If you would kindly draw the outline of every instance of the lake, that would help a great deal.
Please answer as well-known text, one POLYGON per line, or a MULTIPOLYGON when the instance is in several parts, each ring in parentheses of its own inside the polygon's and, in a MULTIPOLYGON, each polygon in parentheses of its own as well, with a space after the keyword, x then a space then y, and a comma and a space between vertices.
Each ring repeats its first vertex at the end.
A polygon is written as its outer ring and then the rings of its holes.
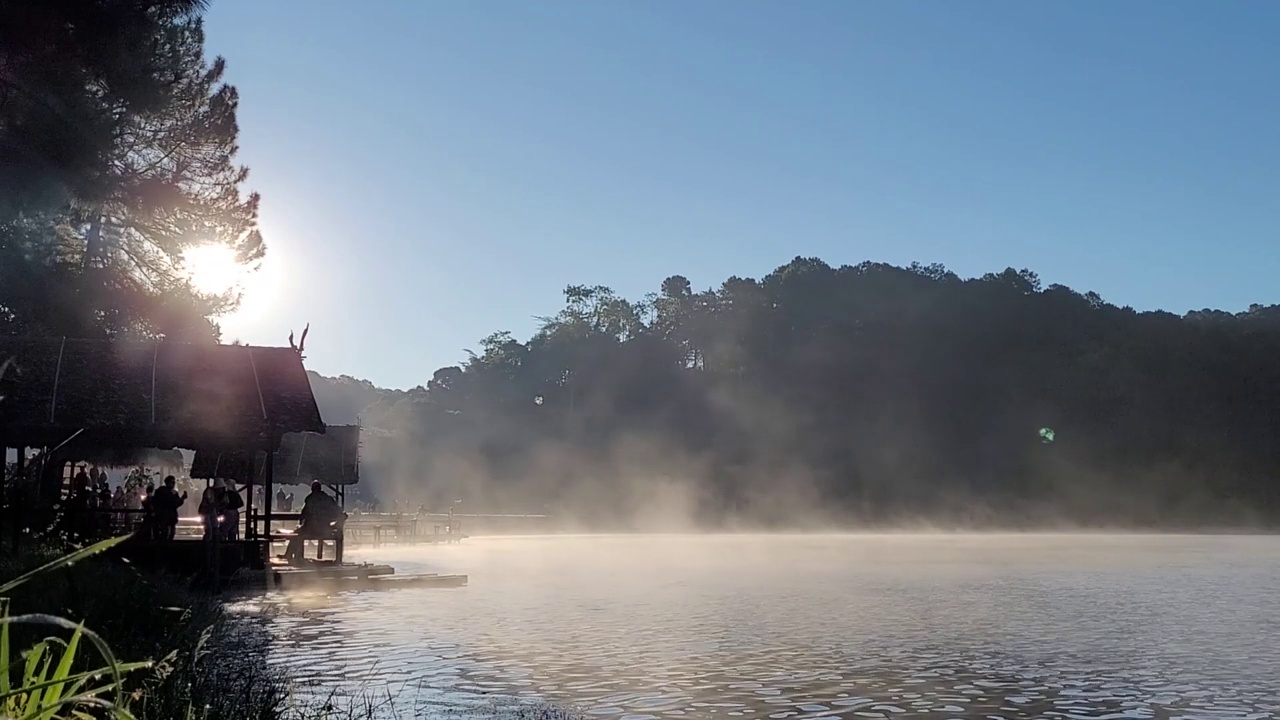
POLYGON ((274 597, 262 602, 273 611, 265 621, 276 638, 270 660, 294 668, 307 692, 391 691, 402 716, 413 717, 519 697, 537 698, 600 718, 636 719, 721 717, 784 718, 1262 718, 1280 715, 1280 538, 1254 536, 892 534, 888 535, 604 536, 477 538, 449 547, 393 547, 348 554, 354 559, 392 563, 400 572, 469 573, 470 587, 274 597))

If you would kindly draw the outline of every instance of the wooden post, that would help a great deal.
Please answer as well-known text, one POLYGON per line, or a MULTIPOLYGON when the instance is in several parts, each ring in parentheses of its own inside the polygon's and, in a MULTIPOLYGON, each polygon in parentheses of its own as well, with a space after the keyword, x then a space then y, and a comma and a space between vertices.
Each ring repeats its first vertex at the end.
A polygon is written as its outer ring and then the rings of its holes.
POLYGON ((268 443, 264 471, 264 535, 268 544, 268 554, 270 558, 270 545, 272 538, 271 516, 273 511, 273 496, 274 462, 277 437, 275 425, 271 423, 268 434, 268 443))
POLYGON ((251 540, 254 539, 253 525, 252 521, 254 506, 253 498, 254 494, 254 489, 253 464, 251 459, 249 466, 251 471, 247 481, 245 508, 245 539, 251 540))
POLYGON ((13 540, 13 550, 16 554, 22 539, 25 507, 23 507, 27 489, 26 476, 27 470, 26 459, 27 447, 18 446, 13 491, 8 493, 8 498, 9 505, 8 514, 13 540))
MULTIPOLYGON (((7 505, 8 494, 6 486, 9 482, 7 459, 8 447, 7 440, 0 434, 0 534, 3 530, 3 523, 8 522, 13 522, 12 515, 7 505)), ((15 473, 15 485, 16 483, 16 471, 15 473)))

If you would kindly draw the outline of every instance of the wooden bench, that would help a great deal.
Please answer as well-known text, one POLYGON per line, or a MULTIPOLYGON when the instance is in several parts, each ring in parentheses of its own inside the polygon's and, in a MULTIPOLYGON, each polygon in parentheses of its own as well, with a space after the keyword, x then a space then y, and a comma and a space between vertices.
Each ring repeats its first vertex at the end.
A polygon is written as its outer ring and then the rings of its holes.
MULTIPOLYGON (((334 562, 341 563, 344 555, 344 524, 345 516, 340 520, 331 524, 331 533, 319 537, 311 536, 303 539, 303 554, 305 558, 305 545, 308 540, 314 540, 317 544, 317 560, 324 560, 324 547, 326 542, 332 542, 334 546, 334 562)), ((267 537, 268 542, 283 541, 288 542, 296 537, 296 530, 276 530, 267 537)), ((271 521, 292 521, 299 524, 302 517, 301 513, 289 513, 273 513, 269 516, 271 521)), ((267 518, 265 514, 255 513, 253 526, 257 526, 257 520, 267 518)))

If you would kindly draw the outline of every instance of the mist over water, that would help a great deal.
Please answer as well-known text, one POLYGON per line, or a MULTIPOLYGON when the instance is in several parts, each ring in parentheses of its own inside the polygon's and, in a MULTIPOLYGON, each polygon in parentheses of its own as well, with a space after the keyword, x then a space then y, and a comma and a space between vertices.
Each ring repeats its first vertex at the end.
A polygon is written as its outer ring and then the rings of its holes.
POLYGON ((464 572, 471 577, 469 588, 272 597, 245 609, 271 609, 260 617, 278 638, 270 657, 309 680, 302 692, 390 690, 403 717, 518 697, 537 698, 603 718, 736 717, 1262 718, 1280 711, 1280 636, 1275 621, 1280 585, 1280 538, 1248 536, 898 534, 892 535, 664 535, 477 538, 455 547, 393 548, 362 552, 355 559, 392 563, 399 572, 464 572))

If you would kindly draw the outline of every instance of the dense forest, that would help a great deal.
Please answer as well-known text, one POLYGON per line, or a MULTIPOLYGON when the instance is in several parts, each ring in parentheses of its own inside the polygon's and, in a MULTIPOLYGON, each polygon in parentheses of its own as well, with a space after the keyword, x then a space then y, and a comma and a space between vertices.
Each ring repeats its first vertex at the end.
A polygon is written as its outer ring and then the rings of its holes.
POLYGON ((1280 306, 1254 306, 1244 312, 1139 312, 1060 285, 1042 286, 1035 272, 1009 269, 966 280, 938 265, 899 267, 871 262, 834 268, 815 258, 797 258, 760 280, 731 277, 718 288, 695 293, 687 278, 672 276, 643 301, 628 301, 604 287, 572 286, 565 290, 565 305, 524 342, 503 331, 486 337, 463 365, 438 369, 423 388, 389 392, 352 378, 312 379, 328 422, 361 421, 366 428, 365 477, 378 495, 437 505, 458 498, 477 508, 532 511, 544 508, 605 525, 634 520, 781 525, 934 522, 944 524, 1170 526, 1265 524, 1280 516, 1275 490, 1280 429, 1280 306))

